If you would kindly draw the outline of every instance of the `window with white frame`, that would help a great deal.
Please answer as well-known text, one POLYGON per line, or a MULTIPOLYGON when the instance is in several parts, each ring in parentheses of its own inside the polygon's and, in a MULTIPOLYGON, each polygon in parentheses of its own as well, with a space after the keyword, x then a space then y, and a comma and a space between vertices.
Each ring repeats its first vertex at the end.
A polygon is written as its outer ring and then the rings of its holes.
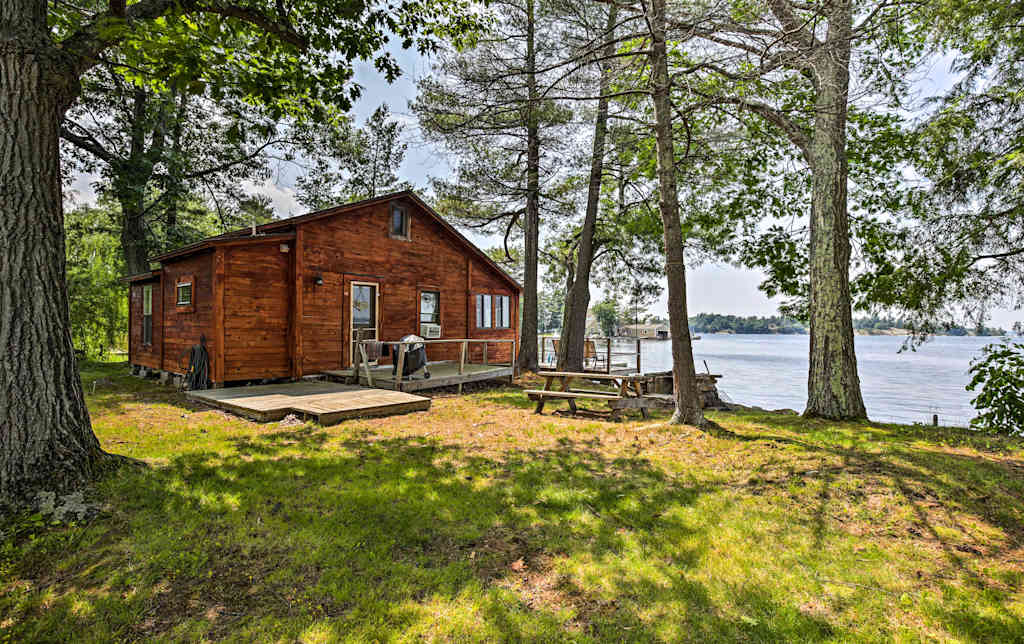
POLYGON ((440 295, 439 291, 429 291, 425 290, 420 292, 420 324, 440 324, 440 295))
POLYGON ((142 286, 142 344, 147 345, 152 344, 152 284, 147 284, 142 286))
POLYGON ((507 295, 496 295, 494 298, 494 324, 495 328, 500 328, 505 329, 510 328, 510 297, 507 295))
POLYGON ((476 327, 481 329, 486 328, 492 328, 492 296, 489 294, 478 294, 476 297, 476 327))

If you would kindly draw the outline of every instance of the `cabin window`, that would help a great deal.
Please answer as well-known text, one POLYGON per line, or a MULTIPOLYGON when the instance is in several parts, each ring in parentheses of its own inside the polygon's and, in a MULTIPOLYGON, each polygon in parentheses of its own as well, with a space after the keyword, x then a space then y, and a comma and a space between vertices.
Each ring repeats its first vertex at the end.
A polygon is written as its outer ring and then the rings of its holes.
POLYGON ((494 298, 494 327, 505 329, 510 328, 510 297, 506 295, 496 295, 494 298))
POLYGON ((476 297, 476 328, 492 328, 492 296, 488 294, 478 294, 476 297))
POLYGON ((409 239, 409 216, 407 211, 404 207, 397 205, 392 205, 389 226, 390 226, 389 233, 392 238, 405 239, 409 239))
POLYGON ((440 324, 440 293, 437 291, 421 291, 420 296, 420 324, 440 324))
POLYGON ((142 294, 142 343, 145 345, 152 345, 152 284, 143 285, 142 294))
POLYGON ((192 282, 178 282, 176 288, 177 297, 176 300, 177 305, 182 306, 188 306, 192 304, 192 294, 193 286, 192 282))

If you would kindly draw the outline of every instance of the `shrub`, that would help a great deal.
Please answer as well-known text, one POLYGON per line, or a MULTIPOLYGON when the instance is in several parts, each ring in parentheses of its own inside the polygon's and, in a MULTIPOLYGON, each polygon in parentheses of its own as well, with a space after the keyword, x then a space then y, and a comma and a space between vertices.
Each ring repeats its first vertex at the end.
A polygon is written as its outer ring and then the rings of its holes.
POLYGON ((979 415, 971 421, 972 428, 1007 435, 1024 435, 1024 344, 1011 342, 1007 339, 1002 342, 985 346, 980 357, 973 360, 969 369, 972 379, 966 390, 980 392, 972 402, 979 415))

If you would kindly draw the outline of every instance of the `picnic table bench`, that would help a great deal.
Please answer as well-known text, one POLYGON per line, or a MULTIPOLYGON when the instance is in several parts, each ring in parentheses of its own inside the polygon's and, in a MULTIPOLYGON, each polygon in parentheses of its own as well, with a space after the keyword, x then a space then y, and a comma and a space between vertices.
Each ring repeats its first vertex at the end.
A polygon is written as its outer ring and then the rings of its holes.
POLYGON ((639 409, 644 418, 648 418, 651 399, 645 398, 643 390, 643 377, 638 375, 604 374, 577 372, 566 372, 550 371, 537 374, 545 378, 544 388, 540 390, 524 390, 529 399, 537 401, 535 413, 542 413, 546 402, 556 400, 566 400, 573 415, 577 413, 576 401, 582 399, 604 401, 608 403, 610 410, 610 417, 615 420, 619 420, 624 409, 639 409), (572 388, 572 382, 579 379, 612 383, 618 391, 603 391, 590 389, 572 388), (552 385, 557 383, 558 389, 552 389, 552 385))

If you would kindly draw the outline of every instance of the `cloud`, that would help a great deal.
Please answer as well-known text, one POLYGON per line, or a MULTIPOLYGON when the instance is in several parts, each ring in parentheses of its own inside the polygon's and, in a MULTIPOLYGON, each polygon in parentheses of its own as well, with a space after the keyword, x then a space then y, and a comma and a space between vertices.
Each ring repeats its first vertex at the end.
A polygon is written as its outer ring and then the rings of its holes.
POLYGON ((269 197, 271 201, 271 205, 277 217, 284 218, 303 214, 309 210, 297 201, 294 189, 290 187, 285 187, 268 179, 259 184, 247 180, 242 182, 242 189, 247 193, 269 197))

